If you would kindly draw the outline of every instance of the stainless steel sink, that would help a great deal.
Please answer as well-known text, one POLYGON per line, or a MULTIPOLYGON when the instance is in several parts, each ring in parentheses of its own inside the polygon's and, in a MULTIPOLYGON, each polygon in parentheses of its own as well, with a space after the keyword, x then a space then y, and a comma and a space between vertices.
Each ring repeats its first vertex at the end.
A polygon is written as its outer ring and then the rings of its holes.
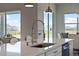
POLYGON ((43 48, 53 45, 55 44, 53 43, 43 43, 39 44, 32 46, 31 47, 43 48))

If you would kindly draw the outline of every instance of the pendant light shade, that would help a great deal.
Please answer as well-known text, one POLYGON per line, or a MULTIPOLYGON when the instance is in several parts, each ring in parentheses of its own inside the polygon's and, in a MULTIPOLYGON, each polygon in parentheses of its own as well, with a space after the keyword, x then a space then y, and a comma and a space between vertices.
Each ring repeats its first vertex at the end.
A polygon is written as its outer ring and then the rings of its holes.
POLYGON ((51 10, 49 5, 47 10, 46 8, 46 12, 52 12, 52 8, 51 10))

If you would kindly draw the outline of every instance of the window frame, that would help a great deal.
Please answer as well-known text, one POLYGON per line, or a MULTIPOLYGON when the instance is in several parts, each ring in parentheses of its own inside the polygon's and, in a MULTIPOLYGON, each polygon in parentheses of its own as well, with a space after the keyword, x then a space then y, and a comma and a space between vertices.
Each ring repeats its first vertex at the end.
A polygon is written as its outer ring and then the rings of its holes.
MULTIPOLYGON (((75 35, 78 31, 79 33, 79 17, 77 13, 64 13, 64 27, 65 25, 66 24, 76 24, 77 25, 76 27, 76 31, 75 35), (69 23, 65 23, 65 14, 77 14, 77 23, 69 23)), ((65 33, 66 31, 66 26, 65 28, 65 33)), ((70 34, 69 31, 68 33, 70 34)))
MULTIPOLYGON (((47 42, 44 41, 44 43, 48 43, 53 43, 54 42, 53 38, 54 40, 54 29, 50 31, 52 31, 52 38, 51 36, 52 40, 51 42, 50 41, 50 35, 49 31, 50 33, 49 29, 50 25, 49 27, 50 23, 50 20, 48 20, 48 17, 50 19, 50 14, 51 14, 52 19, 51 17, 52 21, 52 28, 54 28, 54 12, 51 12, 51 13, 47 13, 46 17, 47 16, 47 34, 48 32, 47 38, 48 38, 47 42), (48 15, 49 14, 49 17, 48 15)), ((43 21, 45 22, 45 16, 46 12, 44 10, 43 14, 44 18, 43 16, 43 21)), ((45 27, 45 25, 43 26, 45 27)), ((45 28, 43 29, 45 30, 45 28)), ((44 23, 44 24, 45 24, 46 23, 44 23)))

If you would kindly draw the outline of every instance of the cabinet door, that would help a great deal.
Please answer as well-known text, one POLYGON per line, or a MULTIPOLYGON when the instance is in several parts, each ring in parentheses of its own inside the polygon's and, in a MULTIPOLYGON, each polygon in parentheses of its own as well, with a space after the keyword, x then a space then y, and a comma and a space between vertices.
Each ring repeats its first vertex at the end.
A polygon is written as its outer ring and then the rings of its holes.
POLYGON ((69 48, 70 52, 69 52, 71 57, 72 55, 73 57, 73 40, 69 42, 69 48))
POLYGON ((60 52, 55 55, 56 56, 61 56, 62 54, 62 52, 60 52))
POLYGON ((38 55, 36 56, 45 56, 45 54, 43 53, 38 55))
POLYGON ((53 56, 60 55, 58 56, 62 55, 62 47, 58 47, 53 50, 51 50, 47 52, 46 53, 47 56, 53 56))

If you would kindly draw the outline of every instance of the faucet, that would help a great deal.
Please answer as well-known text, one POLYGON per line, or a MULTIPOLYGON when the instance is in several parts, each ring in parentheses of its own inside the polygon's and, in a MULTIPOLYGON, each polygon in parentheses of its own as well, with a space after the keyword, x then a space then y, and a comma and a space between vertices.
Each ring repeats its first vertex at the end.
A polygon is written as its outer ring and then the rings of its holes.
MULTIPOLYGON (((41 22, 43 26, 43 40, 45 40, 45 35, 44 26, 44 22, 41 20, 34 20, 37 22, 41 22)), ((34 33, 33 33, 35 22, 33 22, 32 29, 32 45, 34 43, 33 36, 34 33)), ((40 36, 40 33, 39 34, 40 36)))

